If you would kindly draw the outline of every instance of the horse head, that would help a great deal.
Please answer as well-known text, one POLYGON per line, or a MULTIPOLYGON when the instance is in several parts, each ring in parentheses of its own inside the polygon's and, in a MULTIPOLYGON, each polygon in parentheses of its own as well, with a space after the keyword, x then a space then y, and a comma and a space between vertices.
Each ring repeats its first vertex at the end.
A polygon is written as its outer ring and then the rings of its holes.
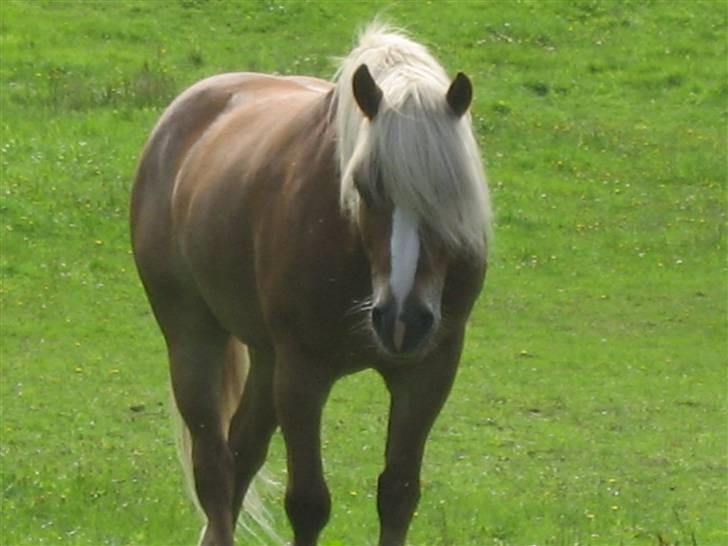
POLYGON ((366 64, 361 64, 352 75, 352 96, 362 115, 356 144, 344 175, 345 183, 350 180, 348 203, 357 222, 371 271, 372 294, 367 307, 369 324, 378 345, 386 354, 397 356, 416 356, 427 352, 442 329, 442 296, 449 263, 463 253, 480 256, 484 253, 487 200, 479 175, 482 169, 466 144, 462 145, 463 120, 472 99, 472 87, 468 77, 460 72, 443 93, 430 85, 410 86, 409 91, 396 86, 412 82, 391 82, 386 94, 376 83, 366 64))

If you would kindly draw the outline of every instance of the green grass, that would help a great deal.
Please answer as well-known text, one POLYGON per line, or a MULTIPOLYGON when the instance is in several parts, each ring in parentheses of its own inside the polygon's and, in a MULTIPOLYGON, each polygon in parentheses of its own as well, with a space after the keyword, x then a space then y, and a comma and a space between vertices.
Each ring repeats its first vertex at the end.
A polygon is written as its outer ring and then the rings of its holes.
MULTIPOLYGON (((127 233, 127 198, 137 156, 157 116, 173 96, 200 77, 231 69, 331 76, 332 56, 346 54, 358 27, 381 10, 431 47, 450 71, 465 70, 477 86, 473 117, 484 151, 497 214, 497 239, 485 292, 474 311, 459 380, 430 440, 424 470, 424 495, 409 537, 412 545, 719 545, 728 543, 727 286, 726 236, 727 6, 724 2, 467 2, 396 3, 188 2, 0 2, 0 162, 1 306, 0 544, 144 545, 193 544, 200 525, 184 495, 167 411, 168 391, 164 348, 133 269, 127 233)), ((347 378, 335 389, 324 418, 325 463, 334 499, 334 515, 321 540, 324 546, 374 544, 376 534, 375 483, 381 467, 387 402, 381 383, 372 373, 347 378)), ((276 436, 269 467, 283 478, 284 449, 276 436)), ((270 502, 282 534, 289 534, 278 492, 270 502)))

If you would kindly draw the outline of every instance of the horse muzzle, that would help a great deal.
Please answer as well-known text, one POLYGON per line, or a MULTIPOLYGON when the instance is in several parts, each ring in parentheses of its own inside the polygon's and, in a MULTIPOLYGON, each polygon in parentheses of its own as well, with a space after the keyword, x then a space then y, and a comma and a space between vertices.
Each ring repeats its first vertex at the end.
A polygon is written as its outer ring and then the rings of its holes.
POLYGON ((437 320, 436 314, 426 305, 410 298, 405 303, 401 310, 393 298, 392 298, 385 302, 377 304, 372 308, 371 315, 372 325, 375 333, 383 347, 390 353, 400 356, 406 356, 417 352, 426 346, 434 331, 437 320))

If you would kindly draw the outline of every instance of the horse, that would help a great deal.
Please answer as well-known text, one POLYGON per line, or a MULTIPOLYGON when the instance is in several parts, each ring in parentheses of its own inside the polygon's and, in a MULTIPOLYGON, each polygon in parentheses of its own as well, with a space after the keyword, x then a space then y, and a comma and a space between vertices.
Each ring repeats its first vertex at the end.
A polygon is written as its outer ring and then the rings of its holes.
POLYGON ((324 478, 321 449, 321 413, 334 382, 350 373, 372 368, 382 376, 390 397, 384 468, 378 479, 379 546, 403 546, 420 496, 420 467, 428 435, 451 390, 464 344, 466 323, 484 282, 490 237, 491 208, 482 159, 471 123, 472 83, 462 72, 451 80, 426 47, 404 32, 375 22, 363 30, 331 82, 311 77, 232 72, 205 79, 182 92, 161 115, 141 155, 131 196, 131 239, 137 270, 167 347, 173 397, 187 436, 186 448, 195 495, 205 519, 199 545, 233 545, 235 526, 252 483, 264 463, 272 435, 280 428, 286 448, 288 473, 284 502, 295 546, 313 546, 330 517, 331 498, 324 478))

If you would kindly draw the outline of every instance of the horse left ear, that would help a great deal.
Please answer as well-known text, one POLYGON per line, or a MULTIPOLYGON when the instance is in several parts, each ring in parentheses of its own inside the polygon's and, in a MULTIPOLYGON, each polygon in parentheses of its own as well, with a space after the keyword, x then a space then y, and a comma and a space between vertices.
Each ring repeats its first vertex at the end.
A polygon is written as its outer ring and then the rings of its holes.
POLYGON ((373 79, 369 70, 366 64, 361 64, 354 74, 352 81, 353 93, 357 103, 365 115, 372 121, 377 114, 382 98, 382 92, 373 79))
POLYGON ((452 82, 446 94, 446 99, 448 104, 453 112, 457 117, 461 117, 468 109, 471 103, 473 93, 471 81, 464 73, 459 72, 452 82))

